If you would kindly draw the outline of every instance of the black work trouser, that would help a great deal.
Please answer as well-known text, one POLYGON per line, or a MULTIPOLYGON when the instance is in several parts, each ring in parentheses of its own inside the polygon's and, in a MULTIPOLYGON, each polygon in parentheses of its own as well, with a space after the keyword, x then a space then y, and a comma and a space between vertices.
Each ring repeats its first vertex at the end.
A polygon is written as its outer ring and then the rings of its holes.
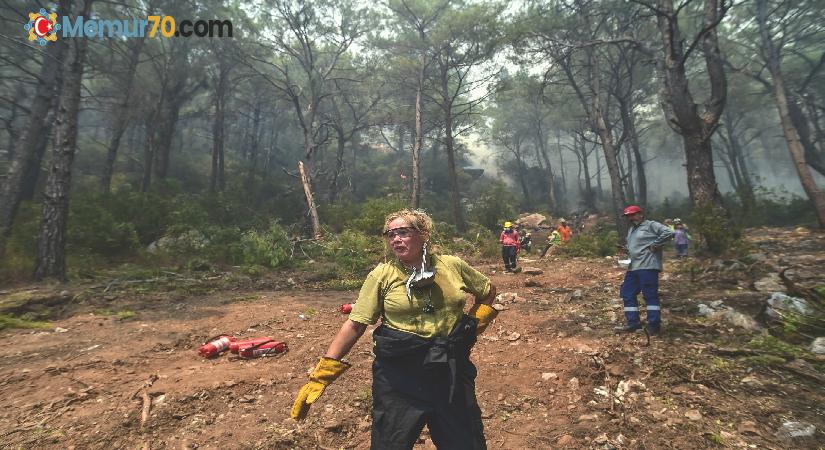
POLYGON ((425 367, 423 363, 424 355, 417 357, 389 358, 376 358, 373 364, 373 424, 371 442, 371 450, 395 450, 412 449, 426 423, 436 448, 447 450, 483 450, 487 448, 480 411, 475 394, 475 379, 477 370, 467 357, 457 361, 457 378, 452 400, 450 403, 450 371, 447 363, 433 367, 425 367))
POLYGON ((517 247, 515 246, 502 246, 502 256, 504 263, 506 269, 516 269, 517 247))

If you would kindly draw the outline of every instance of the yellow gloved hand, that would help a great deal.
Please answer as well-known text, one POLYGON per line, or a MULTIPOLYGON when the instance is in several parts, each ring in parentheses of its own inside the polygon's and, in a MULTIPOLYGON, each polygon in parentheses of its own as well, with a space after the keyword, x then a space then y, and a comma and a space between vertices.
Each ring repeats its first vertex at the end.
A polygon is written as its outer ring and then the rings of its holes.
POLYGON ((477 331, 477 335, 482 334, 490 323, 495 319, 499 312, 499 311, 485 304, 477 303, 468 311, 468 315, 478 319, 477 331))
POLYGON ((309 410, 310 405, 318 399, 326 387, 334 381, 342 374, 352 366, 342 361, 326 357, 322 357, 314 370, 309 376, 310 381, 303 386, 299 391, 290 413, 291 417, 296 420, 301 420, 305 418, 309 410))

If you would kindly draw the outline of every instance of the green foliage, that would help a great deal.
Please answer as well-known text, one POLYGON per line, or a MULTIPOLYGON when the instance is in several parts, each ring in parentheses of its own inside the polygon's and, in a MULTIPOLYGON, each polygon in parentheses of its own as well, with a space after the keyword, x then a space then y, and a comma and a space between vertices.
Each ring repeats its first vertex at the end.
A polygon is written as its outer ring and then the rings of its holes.
POLYGON ((713 254, 721 254, 736 248, 742 236, 741 229, 734 224, 728 217, 726 211, 710 206, 701 206, 693 209, 690 218, 690 228, 695 241, 698 236, 704 243, 704 247, 713 254))
POLYGON ((596 257, 602 257, 615 254, 618 243, 618 234, 610 225, 604 222, 599 222, 591 231, 574 236, 565 244, 561 245, 558 250, 558 254, 573 256, 596 257))
POLYGON ((321 256, 335 264, 339 273, 343 272, 352 273, 361 273, 374 266, 380 258, 384 250, 384 245, 381 239, 366 234, 360 231, 354 231, 349 229, 340 234, 328 236, 321 245, 321 256))
POLYGON ((342 278, 329 281, 330 282, 325 283, 325 287, 332 290, 343 291, 349 291, 356 290, 360 289, 363 283, 363 278, 342 278))
POLYGON ((19 207, 17 216, 5 244, 3 258, 0 262, 0 282, 20 281, 29 278, 34 270, 34 264, 37 247, 37 239, 40 229, 41 206, 31 202, 24 202, 19 207))
POLYGON ((138 235, 132 223, 118 220, 111 214, 99 200, 99 195, 85 196, 81 195, 72 201, 69 218, 67 243, 69 252, 78 254, 87 252, 105 256, 118 256, 132 253, 138 246, 138 235))
POLYGON ((408 207, 407 201, 398 197, 390 197, 388 198, 375 198, 368 200, 362 204, 357 215, 346 223, 346 228, 356 230, 362 233, 373 235, 380 235, 383 229, 386 216, 391 213, 408 207))
POLYGON ((785 342, 778 338, 766 333, 763 333, 749 342, 747 346, 750 348, 764 351, 788 360, 802 357, 805 353, 805 350, 797 346, 785 342))
POLYGON ((45 329, 53 327, 49 322, 42 322, 32 321, 5 314, 0 314, 0 330, 13 328, 34 329, 45 329))
POLYGON ((272 268, 279 267, 286 264, 288 262, 292 244, 285 230, 281 227, 277 221, 273 221, 265 232, 259 232, 255 230, 251 230, 243 233, 240 244, 244 263, 260 265, 272 268))
POLYGON ((502 223, 506 220, 513 220, 517 214, 517 210, 518 200, 516 196, 506 185, 499 181, 493 181, 487 185, 480 191, 470 203, 468 218, 470 222, 474 222, 480 224, 490 230, 499 230, 502 223))

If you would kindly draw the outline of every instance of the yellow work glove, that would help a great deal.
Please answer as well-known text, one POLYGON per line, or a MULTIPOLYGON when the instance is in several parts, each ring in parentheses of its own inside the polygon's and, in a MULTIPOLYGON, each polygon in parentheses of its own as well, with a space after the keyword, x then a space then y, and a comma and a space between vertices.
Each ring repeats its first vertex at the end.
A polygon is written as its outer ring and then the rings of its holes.
POLYGON ((291 417, 296 420, 301 420, 305 418, 309 410, 310 405, 318 399, 326 387, 334 381, 342 374, 352 366, 342 361, 326 357, 322 357, 316 367, 309 376, 310 381, 303 386, 299 391, 296 399, 291 410, 291 417))
POLYGON ((487 326, 495 319, 499 312, 499 311, 486 304, 477 303, 468 311, 468 315, 478 319, 477 331, 477 335, 483 333, 487 326))

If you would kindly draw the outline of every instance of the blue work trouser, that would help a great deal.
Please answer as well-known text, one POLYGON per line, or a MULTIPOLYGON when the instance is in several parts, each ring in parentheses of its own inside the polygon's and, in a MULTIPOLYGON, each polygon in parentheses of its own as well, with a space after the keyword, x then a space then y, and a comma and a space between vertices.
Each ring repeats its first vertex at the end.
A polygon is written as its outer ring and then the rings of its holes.
POLYGON ((658 291, 658 283, 659 271, 652 269, 641 269, 626 272, 625 277, 620 289, 620 294, 623 300, 625 317, 628 325, 635 325, 640 323, 640 316, 637 295, 641 292, 645 300, 647 312, 647 320, 650 327, 656 327, 660 326, 661 317, 660 312, 660 301, 658 291))

